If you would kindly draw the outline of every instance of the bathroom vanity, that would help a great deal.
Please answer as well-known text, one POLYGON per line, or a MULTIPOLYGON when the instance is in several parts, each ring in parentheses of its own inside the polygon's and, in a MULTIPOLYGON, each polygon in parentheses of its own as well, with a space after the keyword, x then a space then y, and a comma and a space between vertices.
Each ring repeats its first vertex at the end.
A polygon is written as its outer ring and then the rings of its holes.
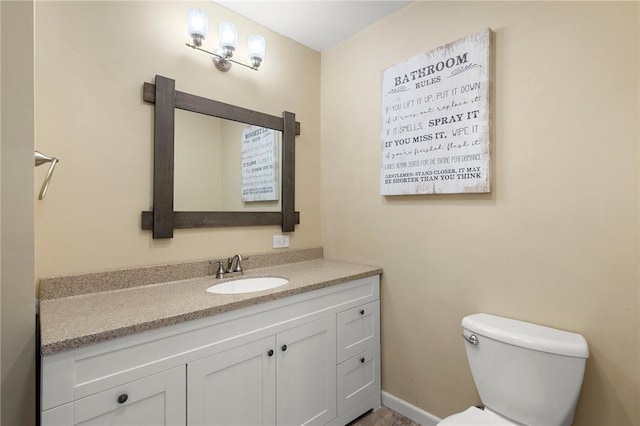
POLYGON ((205 291, 217 279, 207 277, 45 300, 41 304, 42 363, 41 392, 42 425, 112 424, 117 425, 283 425, 320 424, 343 425, 365 412, 380 405, 380 351, 379 268, 317 259, 308 261, 249 270, 245 275, 286 277, 290 283, 276 289, 256 293, 225 295, 212 294, 205 291))

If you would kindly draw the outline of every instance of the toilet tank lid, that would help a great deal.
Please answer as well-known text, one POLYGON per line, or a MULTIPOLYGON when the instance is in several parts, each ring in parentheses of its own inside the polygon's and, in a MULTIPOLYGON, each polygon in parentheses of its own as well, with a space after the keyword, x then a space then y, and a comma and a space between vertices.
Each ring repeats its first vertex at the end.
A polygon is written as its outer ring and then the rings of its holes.
POLYGON ((589 358, 588 344, 583 336, 579 334, 521 321, 487 314, 480 313, 464 317, 462 321, 462 328, 482 336, 513 345, 538 351, 579 358, 589 358))

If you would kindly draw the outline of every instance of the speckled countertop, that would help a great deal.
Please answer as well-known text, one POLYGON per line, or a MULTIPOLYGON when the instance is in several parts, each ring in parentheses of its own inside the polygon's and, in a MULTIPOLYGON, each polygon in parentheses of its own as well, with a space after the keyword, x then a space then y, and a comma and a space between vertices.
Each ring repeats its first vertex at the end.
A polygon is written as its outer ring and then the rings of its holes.
MULTIPOLYGON (((261 276, 272 276, 288 278, 289 283, 275 289, 252 293, 223 295, 205 292, 209 286, 223 281, 210 276, 162 283, 149 284, 112 290, 101 288, 99 292, 52 298, 42 298, 40 304, 41 354, 51 354, 119 337, 205 317, 349 281, 379 274, 383 271, 377 267, 328 260, 321 258, 250 269, 245 271, 244 277, 261 276)), ((44 293, 52 291, 46 285, 44 293)), ((224 281, 238 278, 233 276, 224 281)))

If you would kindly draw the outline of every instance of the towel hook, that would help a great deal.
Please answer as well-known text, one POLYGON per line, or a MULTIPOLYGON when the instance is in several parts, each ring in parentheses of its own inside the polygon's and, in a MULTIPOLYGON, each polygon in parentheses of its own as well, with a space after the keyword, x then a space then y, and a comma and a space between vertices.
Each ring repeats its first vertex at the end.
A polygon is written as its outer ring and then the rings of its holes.
POLYGON ((54 157, 49 157, 37 151, 34 152, 35 164, 36 167, 41 165, 49 161, 51 164, 42 185, 39 195, 38 199, 41 200, 43 199, 45 195, 56 164, 59 160, 54 157))

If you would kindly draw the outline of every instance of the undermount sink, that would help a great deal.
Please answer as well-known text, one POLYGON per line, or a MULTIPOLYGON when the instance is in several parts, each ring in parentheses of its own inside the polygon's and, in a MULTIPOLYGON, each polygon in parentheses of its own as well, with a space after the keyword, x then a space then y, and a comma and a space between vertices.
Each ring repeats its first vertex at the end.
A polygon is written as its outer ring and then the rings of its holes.
POLYGON ((286 279, 277 277, 253 277, 251 278, 242 278, 217 284, 207 288, 207 292, 218 294, 236 294, 254 292, 268 290, 282 286, 290 282, 286 279))

